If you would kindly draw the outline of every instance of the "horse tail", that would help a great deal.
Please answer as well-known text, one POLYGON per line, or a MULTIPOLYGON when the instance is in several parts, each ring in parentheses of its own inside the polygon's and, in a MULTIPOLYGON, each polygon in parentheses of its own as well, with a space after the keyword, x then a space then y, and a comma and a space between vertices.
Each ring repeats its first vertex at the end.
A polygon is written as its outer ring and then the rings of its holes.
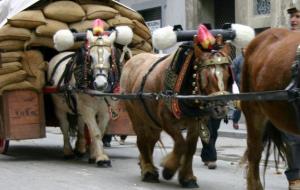
POLYGON ((266 124, 264 133, 263 138, 263 145, 266 149, 264 150, 266 151, 264 165, 264 173, 263 177, 264 187, 265 185, 265 176, 268 163, 271 152, 272 149, 273 151, 273 153, 276 171, 278 172, 280 159, 281 159, 284 161, 286 161, 286 157, 287 151, 284 145, 281 133, 283 133, 275 127, 269 120, 266 124))

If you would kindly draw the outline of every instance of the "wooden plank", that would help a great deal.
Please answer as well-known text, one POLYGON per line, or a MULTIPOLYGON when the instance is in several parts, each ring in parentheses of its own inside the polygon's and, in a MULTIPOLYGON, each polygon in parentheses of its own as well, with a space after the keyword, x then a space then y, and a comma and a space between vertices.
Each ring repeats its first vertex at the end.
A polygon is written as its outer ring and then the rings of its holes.
POLYGON ((44 106, 43 101, 42 94, 31 90, 14 90, 12 91, 8 91, 3 93, 2 100, 2 104, 3 108, 1 109, 4 120, 2 128, 3 128, 1 134, 4 130, 4 135, 2 134, 0 136, 7 139, 16 140, 28 139, 39 138, 45 137, 45 125, 44 106))

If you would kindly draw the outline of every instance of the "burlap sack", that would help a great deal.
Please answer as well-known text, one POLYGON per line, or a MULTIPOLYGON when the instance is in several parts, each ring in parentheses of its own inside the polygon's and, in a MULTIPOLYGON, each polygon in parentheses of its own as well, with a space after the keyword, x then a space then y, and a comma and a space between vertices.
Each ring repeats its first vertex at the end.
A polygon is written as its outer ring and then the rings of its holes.
POLYGON ((22 64, 19 62, 11 62, 9 63, 5 63, 1 65, 0 70, 0 75, 2 75, 10 73, 15 72, 22 69, 22 64))
POLYGON ((7 85, 20 82, 24 81, 27 76, 27 75, 26 71, 22 70, 21 70, 7 74, 3 75, 0 75, 0 88, 2 88, 7 85))
POLYGON ((85 13, 81 6, 76 3, 72 1, 58 1, 51 3, 44 8, 43 11, 46 17, 51 19, 58 20, 64 22, 74 22, 79 21, 83 19, 85 15, 85 13))
POLYGON ((130 19, 131 20, 137 20, 143 23, 144 21, 143 17, 137 12, 135 10, 125 7, 122 5, 121 5, 117 2, 115 2, 115 4, 113 6, 114 9, 118 10, 121 15, 130 19))
POLYGON ((5 41, 0 41, 0 49, 1 49, 5 51, 13 51, 24 50, 24 45, 25 41, 17 40, 3 40, 5 41))
POLYGON ((29 29, 23 28, 19 28, 13 27, 8 24, 9 25, 6 25, 1 28, 0 29, 0 41, 7 40, 26 40, 30 39, 31 31, 29 29))
POLYGON ((132 48, 131 51, 133 56, 141 53, 144 53, 147 52, 140 49, 132 48))
POLYGON ((46 21, 43 14, 41 10, 27 10, 21 12, 9 19, 8 20, 8 24, 15 27, 32 29, 38 27, 36 26, 42 25, 46 23, 46 21))
POLYGON ((148 40, 151 38, 151 33, 147 26, 146 26, 138 21, 137 20, 133 20, 134 28, 133 27, 133 32, 135 33, 147 41, 148 40))
POLYGON ((25 42, 24 47, 25 45, 25 49, 27 49, 31 47, 35 47, 42 46, 52 48, 54 48, 54 43, 52 38, 50 37, 37 36, 34 31, 31 35, 31 36, 30 40, 25 42))
POLYGON ((109 4, 110 1, 111 3, 111 0, 100 0, 102 1, 96 0, 76 0, 76 2, 83 5, 84 4, 100 4, 105 5, 109 4))
POLYGON ((85 10, 87 19, 95 19, 99 18, 105 20, 113 18, 119 13, 118 11, 108 6, 103 5, 91 4, 85 4, 87 5, 82 5, 82 8, 85 10))
POLYGON ((26 81, 21 81, 23 82, 19 82, 7 85, 0 89, 0 95, 2 95, 4 91, 13 90, 25 90, 23 89, 32 90, 37 90, 39 92, 41 89, 40 90, 35 88, 34 87, 30 82, 26 81))
MULTIPOLYGON (((86 21, 82 21, 70 24, 69 27, 70 28, 76 29, 79 32, 85 32, 88 30, 86 29, 91 29, 93 24, 93 21, 95 20, 84 20, 86 21)), ((109 27, 109 26, 105 21, 104 28, 106 31, 109 27)))
POLYGON ((33 50, 29 50, 31 51, 26 51, 24 52, 22 62, 21 62, 25 71, 27 72, 28 76, 26 77, 26 81, 27 81, 36 89, 42 89, 46 82, 45 81, 45 71, 47 67, 47 65, 45 61, 44 60, 42 53, 39 51, 33 50))
POLYGON ((25 71, 26 71, 29 76, 36 77, 36 76, 39 71, 45 71, 46 69, 46 64, 44 60, 43 56, 41 52, 36 50, 31 50, 29 51, 24 51, 23 57, 21 62, 25 71))
POLYGON ((62 22, 55 20, 50 19, 46 19, 46 24, 44 25, 38 26, 35 31, 38 36, 52 37, 58 30, 64 29, 68 29, 68 25, 62 22))
POLYGON ((124 17, 117 15, 115 18, 107 20, 107 22, 111 27, 116 26, 125 25, 130 27, 131 28, 135 27, 134 26, 133 21, 125 17, 124 17))
POLYGON ((141 37, 136 34, 134 34, 133 37, 132 43, 130 44, 130 48, 131 47, 142 50, 147 52, 151 52, 152 50, 152 46, 146 41, 141 37))
POLYGON ((9 52, 1 53, 2 60, 1 58, 2 63, 14 62, 18 62, 21 61, 23 53, 24 52, 19 51, 17 52, 9 52))

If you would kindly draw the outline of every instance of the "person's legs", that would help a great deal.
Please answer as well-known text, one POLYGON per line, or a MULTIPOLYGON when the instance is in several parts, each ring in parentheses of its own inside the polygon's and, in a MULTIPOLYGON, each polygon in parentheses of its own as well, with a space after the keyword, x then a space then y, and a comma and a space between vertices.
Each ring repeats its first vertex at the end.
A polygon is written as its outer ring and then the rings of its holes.
POLYGON ((218 135, 218 128, 219 130, 221 120, 219 119, 210 119, 208 122, 208 127, 210 134, 210 139, 208 144, 202 141, 203 149, 202 147, 201 156, 203 162, 208 165, 209 169, 215 169, 216 167, 217 154, 216 150, 215 145, 218 135))
POLYGON ((233 118, 232 116, 233 126, 234 129, 239 129, 239 127, 238 123, 240 119, 241 115, 241 111, 237 109, 236 108, 233 112, 233 118))
POLYGON ((120 135, 120 144, 123 145, 125 144, 125 141, 127 137, 127 135, 120 135))
POLYGON ((285 172, 285 174, 287 178, 290 183, 290 189, 293 190, 300 190, 300 159, 299 161, 300 155, 300 136, 289 134, 282 132, 282 138, 286 146, 287 150, 287 156, 288 168, 285 172), (294 188, 292 187, 293 185, 294 187, 294 188))
POLYGON ((104 147, 111 147, 111 144, 110 143, 112 139, 112 135, 109 135, 105 134, 102 139, 102 140, 104 147))

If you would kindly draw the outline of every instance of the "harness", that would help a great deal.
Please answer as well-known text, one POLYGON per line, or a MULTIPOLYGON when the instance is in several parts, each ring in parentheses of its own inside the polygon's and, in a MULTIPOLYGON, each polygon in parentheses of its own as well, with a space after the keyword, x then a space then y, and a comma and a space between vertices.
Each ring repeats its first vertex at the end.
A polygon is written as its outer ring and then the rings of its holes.
POLYGON ((167 56, 164 56, 160 58, 154 63, 143 77, 140 88, 138 92, 139 96, 140 94, 139 99, 141 100, 142 104, 145 109, 146 112, 150 118, 156 125, 161 127, 161 125, 159 123, 151 113, 147 105, 146 104, 145 100, 142 95, 144 91, 144 88, 147 78, 157 65, 162 61, 166 59, 169 55, 165 55, 167 56))

